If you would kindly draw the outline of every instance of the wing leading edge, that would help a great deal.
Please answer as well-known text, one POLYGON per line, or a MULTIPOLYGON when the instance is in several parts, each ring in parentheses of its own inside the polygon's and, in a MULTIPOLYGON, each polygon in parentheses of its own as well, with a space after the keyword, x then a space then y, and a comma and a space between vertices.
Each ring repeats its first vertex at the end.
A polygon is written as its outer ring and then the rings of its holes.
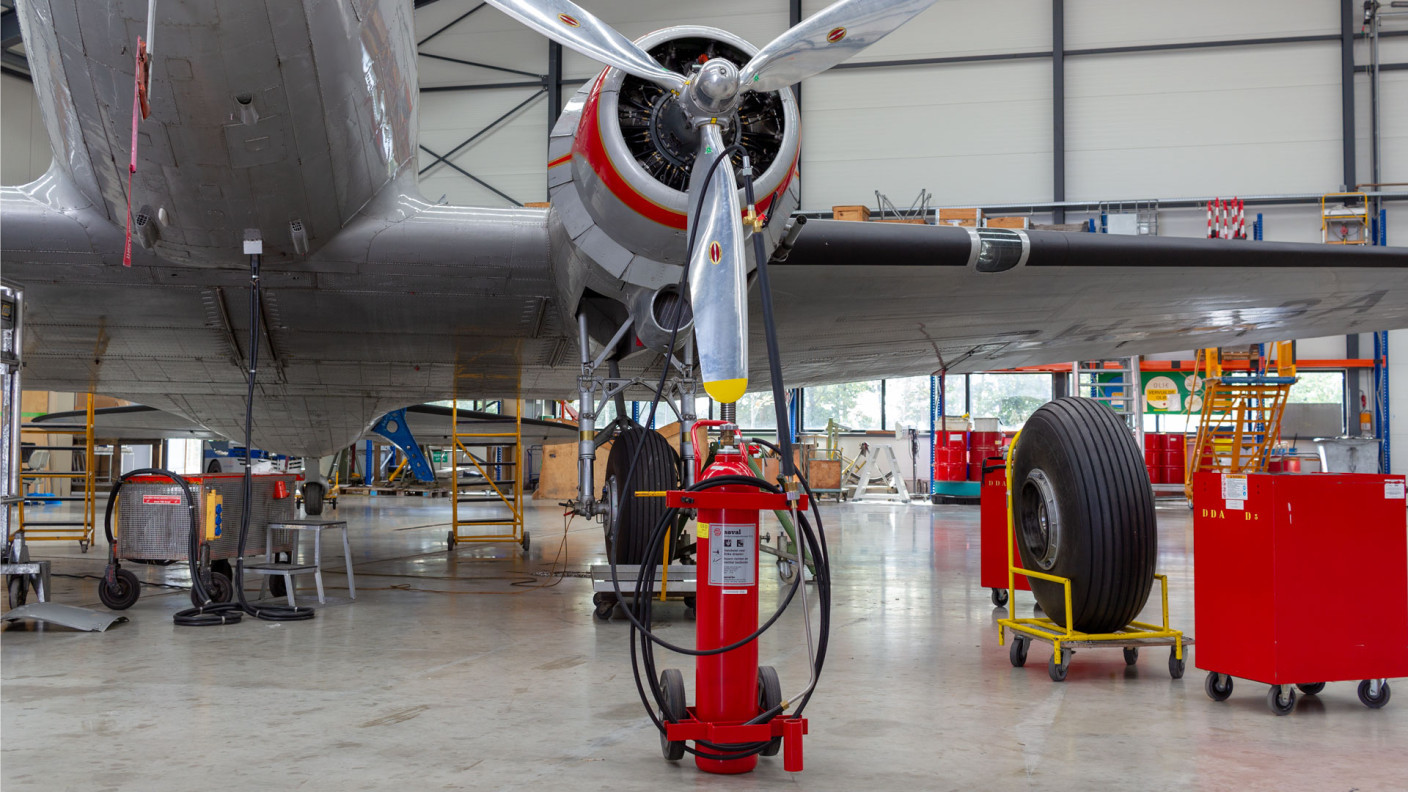
MULTIPOLYGON (((789 386, 893 376, 969 372, 1085 359, 1408 327, 1408 248, 1347 248, 1339 246, 1125 236, 831 221, 813 221, 806 226, 787 261, 772 268, 779 331, 789 386)), ((751 366, 765 378, 766 363, 756 354, 751 366)))

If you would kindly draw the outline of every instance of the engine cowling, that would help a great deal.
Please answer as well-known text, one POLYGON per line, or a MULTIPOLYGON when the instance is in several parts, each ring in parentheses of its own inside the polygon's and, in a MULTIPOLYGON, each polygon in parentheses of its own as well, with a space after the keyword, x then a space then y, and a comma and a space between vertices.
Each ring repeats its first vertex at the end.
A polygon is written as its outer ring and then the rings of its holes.
MULTIPOLYGON (((550 141, 548 173, 555 263, 564 309, 574 309, 587 291, 617 300, 634 318, 637 339, 644 345, 663 351, 670 336, 667 318, 689 311, 671 308, 682 300, 676 290, 687 254, 688 181, 697 153, 697 136, 669 91, 615 69, 607 69, 572 97, 555 127, 550 141)), ((798 205, 799 116, 794 95, 789 89, 765 93, 745 92, 736 112, 722 123, 726 143, 739 142, 752 160, 758 212, 766 218, 763 233, 769 252, 780 242, 783 224, 798 205)), ((664 65, 687 76, 694 65, 719 56, 743 65, 757 48, 728 32, 705 26, 677 26, 646 35, 637 42, 664 65)), ((733 167, 740 170, 742 157, 734 154, 733 167)), ((682 327, 677 339, 684 340, 688 327, 682 327)))

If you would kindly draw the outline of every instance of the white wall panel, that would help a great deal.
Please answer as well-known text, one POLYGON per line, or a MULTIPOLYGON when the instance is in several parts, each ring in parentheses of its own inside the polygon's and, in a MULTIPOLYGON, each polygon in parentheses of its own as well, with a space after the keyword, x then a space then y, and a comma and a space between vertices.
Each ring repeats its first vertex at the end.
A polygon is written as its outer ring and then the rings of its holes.
MULTIPOLYGON (((1387 183, 1408 183, 1408 71, 1385 71, 1380 74, 1380 162, 1381 168, 1380 181, 1387 183)), ((1355 86, 1357 180, 1362 183, 1373 182, 1371 163, 1371 104, 1370 77, 1366 72, 1356 75, 1355 86)), ((1408 62, 1408 39, 1381 39, 1380 59, 1383 64, 1408 62)), ((1369 47, 1361 43, 1356 49, 1356 61, 1362 65, 1370 62, 1369 47)), ((1400 241, 1408 241, 1408 232, 1399 236, 1400 241)))
POLYGON ((30 182, 42 175, 51 163, 52 153, 40 114, 36 96, 32 84, 14 77, 0 75, 0 184, 15 185, 30 182))
POLYGON ((1067 148, 1068 197, 1080 199, 1323 192, 1337 187, 1342 172, 1339 61, 1339 49, 1332 43, 1082 57, 1067 60, 1067 148))
MULTIPOLYGON (((1012 52, 1049 51, 1051 47, 1051 29, 1052 13, 1050 0, 1005 0, 1001 3, 977 2, 970 0, 941 0, 905 25, 855 57, 856 62, 897 59, 964 56, 1012 52)), ((804 18, 829 5, 829 0, 806 0, 803 4, 804 18)))
MULTIPOLYGON (((452 162, 521 202, 546 200, 546 146, 548 126, 545 94, 540 96, 482 137, 450 158, 452 162)), ((420 100, 421 144, 443 155, 531 95, 533 89, 505 89, 465 92, 422 94, 420 100)), ((421 192, 433 202, 443 195, 450 204, 506 206, 507 202, 442 163, 421 177, 421 192)), ((424 168, 435 160, 421 151, 418 166, 424 168)))
POLYGON ((1040 60, 948 66, 938 69, 924 67, 832 72, 809 81, 804 88, 802 176, 804 209, 824 209, 841 204, 874 203, 873 191, 879 189, 898 204, 907 205, 922 187, 936 193, 935 205, 1050 199, 1051 191, 1050 96, 1050 63, 1040 60))
POLYGON ((1067 47, 1072 49, 1145 44, 1278 37, 1321 34, 1337 34, 1339 30, 1339 4, 1333 0, 1184 0, 1173 2, 1155 2, 1149 0, 1065 0, 1067 47))

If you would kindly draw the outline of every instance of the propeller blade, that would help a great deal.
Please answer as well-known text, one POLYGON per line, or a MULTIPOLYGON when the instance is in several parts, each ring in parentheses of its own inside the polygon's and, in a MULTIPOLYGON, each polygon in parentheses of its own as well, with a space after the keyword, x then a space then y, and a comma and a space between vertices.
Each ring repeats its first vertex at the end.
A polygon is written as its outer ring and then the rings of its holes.
POLYGON ((704 179, 708 169, 724 146, 717 124, 707 124, 701 128, 700 149, 691 174, 690 199, 691 212, 698 203, 701 189, 705 196, 697 216, 689 216, 690 233, 696 241, 690 263, 690 295, 699 354, 701 379, 707 394, 720 403, 735 403, 746 391, 748 380, 746 271, 740 206, 732 163, 725 162, 718 167, 706 185, 704 179))
POLYGON ((665 68, 637 45, 590 13, 568 0, 487 0, 490 4, 522 23, 560 44, 597 61, 675 91, 681 90, 685 84, 684 77, 665 68))
POLYGON ((933 4, 937 0, 840 0, 796 25, 762 48, 740 72, 741 89, 764 92, 779 90, 822 72, 848 59, 893 31, 933 4))

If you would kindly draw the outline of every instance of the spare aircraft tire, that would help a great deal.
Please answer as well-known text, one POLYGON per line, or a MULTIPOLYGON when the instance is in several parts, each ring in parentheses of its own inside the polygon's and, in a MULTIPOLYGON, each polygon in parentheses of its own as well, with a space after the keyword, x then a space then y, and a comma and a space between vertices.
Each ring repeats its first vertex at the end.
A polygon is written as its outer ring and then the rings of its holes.
POLYGON ((678 452, 657 432, 638 425, 621 432, 614 440, 607 461, 607 498, 613 507, 605 528, 607 554, 618 564, 642 564, 646 543, 667 510, 666 499, 662 497, 637 497, 635 492, 656 492, 680 488, 680 466, 678 452), (630 470, 637 448, 642 448, 633 475, 630 470), (632 482, 626 482, 627 475, 632 475, 632 482))
MULTIPOLYGON (((1147 601, 1154 579, 1157 539, 1153 496, 1142 456, 1125 422, 1105 404, 1089 399, 1065 397, 1041 406, 1026 423, 1014 447, 1012 501, 1017 546, 1023 568, 1070 578, 1074 629, 1090 633, 1113 632, 1133 621, 1147 601)), ((1066 619, 1063 585, 1030 577, 1031 588, 1044 613, 1060 626, 1066 619)))

